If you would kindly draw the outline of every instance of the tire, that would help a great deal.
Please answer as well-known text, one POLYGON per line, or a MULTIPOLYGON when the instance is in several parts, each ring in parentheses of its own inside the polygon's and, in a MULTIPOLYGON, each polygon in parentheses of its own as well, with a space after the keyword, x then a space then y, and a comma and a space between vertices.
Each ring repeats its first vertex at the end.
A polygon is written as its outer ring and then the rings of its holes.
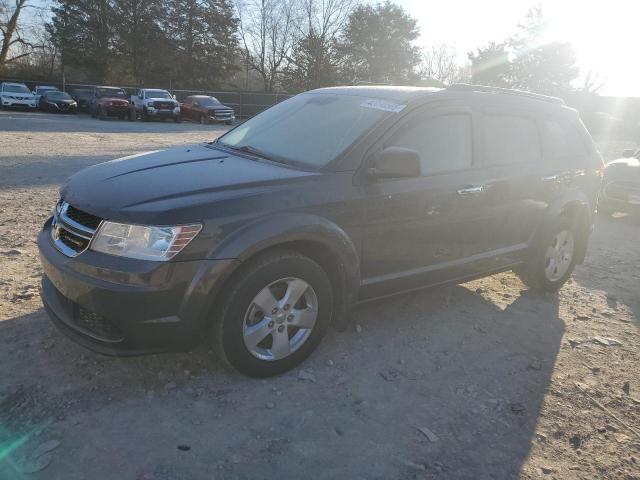
POLYGON ((205 125, 209 124, 209 119, 203 114, 201 114, 200 117, 200 124, 205 125))
POLYGON ((174 118, 174 122, 177 123, 181 123, 182 120, 180 116, 175 116, 174 118))
POLYGON ((97 117, 96 112, 96 110, 94 109, 90 109, 90 114, 92 118, 96 118, 97 117))
POLYGON ((529 288, 542 292, 556 292, 564 285, 571 275, 576 264, 576 258, 577 248, 581 239, 578 238, 578 231, 573 223, 567 217, 558 217, 538 239, 530 257, 527 263, 514 271, 529 288))
POLYGON ((286 250, 275 250, 259 256, 240 267, 219 297, 222 302, 214 309, 213 344, 218 356, 229 365, 247 376, 261 378, 280 374, 293 368, 305 360, 318 345, 325 334, 332 318, 333 302, 331 284, 324 270, 313 260, 297 252, 286 250), (287 305, 285 297, 288 292, 303 291, 295 305, 287 305), (294 325, 301 320, 310 328, 300 328, 294 325), (254 330, 252 339, 250 327, 260 327, 254 330), (262 312, 261 308, 273 309, 269 312, 262 312), (260 298, 261 307, 255 301, 260 298), (276 340, 279 346, 274 349, 276 340))
POLYGON ((229 120, 224 122, 226 123, 224 124, 229 125, 233 125, 234 121, 233 120, 229 120))
POLYGON ((102 107, 98 107, 98 112, 97 114, 99 119, 102 120, 106 120, 107 118, 107 117, 106 113, 102 107))
POLYGON ((131 109, 127 117, 128 121, 132 122, 136 121, 136 114, 135 110, 131 109))

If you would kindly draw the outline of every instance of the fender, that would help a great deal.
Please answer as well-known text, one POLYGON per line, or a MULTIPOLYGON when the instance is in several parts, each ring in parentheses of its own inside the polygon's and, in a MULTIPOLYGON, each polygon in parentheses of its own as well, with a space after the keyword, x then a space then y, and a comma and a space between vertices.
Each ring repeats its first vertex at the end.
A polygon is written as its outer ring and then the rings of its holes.
POLYGON ((333 322, 337 328, 346 328, 347 314, 356 297, 360 282, 360 262, 356 247, 351 239, 342 228, 325 218, 311 214, 299 213, 282 213, 262 217, 243 226, 227 236, 213 248, 188 290, 180 310, 202 329, 206 328, 206 312, 211 310, 218 295, 235 270, 252 256, 266 249, 294 241, 311 241, 321 243, 331 251, 339 261, 342 273, 342 285, 338 285, 339 291, 345 293, 337 306, 333 322))
POLYGON ((348 289, 359 287, 360 277, 360 262, 356 247, 351 239, 343 229, 333 222, 323 217, 307 213, 288 212, 275 214, 260 218, 243 226, 223 239, 207 257, 211 259, 237 259, 242 262, 261 251, 287 242, 298 241, 310 241, 319 242, 329 248, 339 258, 344 270, 348 289))

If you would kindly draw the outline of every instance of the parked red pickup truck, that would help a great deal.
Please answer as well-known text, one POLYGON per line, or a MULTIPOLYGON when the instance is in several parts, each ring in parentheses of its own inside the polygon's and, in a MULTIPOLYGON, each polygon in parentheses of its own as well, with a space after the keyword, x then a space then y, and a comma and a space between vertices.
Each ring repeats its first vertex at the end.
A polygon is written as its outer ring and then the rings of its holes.
POLYGON ((92 99, 89 108, 92 117, 104 120, 111 115, 122 119, 126 117, 131 121, 131 109, 127 94, 122 88, 116 87, 99 86, 94 88, 92 99))

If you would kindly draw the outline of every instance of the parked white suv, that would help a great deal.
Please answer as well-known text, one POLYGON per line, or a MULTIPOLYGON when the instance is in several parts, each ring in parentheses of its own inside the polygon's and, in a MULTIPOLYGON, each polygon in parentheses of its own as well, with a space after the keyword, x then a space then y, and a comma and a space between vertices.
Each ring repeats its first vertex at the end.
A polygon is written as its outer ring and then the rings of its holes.
POLYGON ((36 109, 36 101, 35 97, 24 84, 17 83, 4 82, 0 84, 0 105, 2 108, 17 107, 24 107, 32 109, 36 109))
POLYGON ((179 103, 167 90, 155 89, 140 89, 137 93, 131 97, 132 108, 136 111, 134 117, 143 119, 144 121, 148 121, 154 118, 162 118, 160 119, 172 118, 177 123, 181 121, 181 112, 179 103))

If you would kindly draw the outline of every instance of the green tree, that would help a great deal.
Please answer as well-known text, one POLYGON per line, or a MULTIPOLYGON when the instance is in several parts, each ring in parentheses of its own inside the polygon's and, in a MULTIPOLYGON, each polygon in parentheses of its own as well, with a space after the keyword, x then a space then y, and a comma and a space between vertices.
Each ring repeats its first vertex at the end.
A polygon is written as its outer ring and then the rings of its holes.
POLYGON ((562 95, 573 90, 572 84, 579 75, 575 53, 570 44, 556 41, 548 41, 546 37, 547 26, 541 7, 537 6, 530 10, 523 24, 519 25, 516 33, 501 43, 492 43, 469 54, 471 65, 473 83, 512 88, 555 95, 562 95))
POLYGON ((86 78, 98 82, 103 82, 107 80, 113 56, 112 46, 113 34, 114 3, 109 0, 57 0, 52 9, 53 15, 51 21, 46 27, 54 44, 60 51, 63 73, 66 67, 74 67, 85 73, 86 78))
POLYGON ((207 88, 220 85, 237 67, 235 61, 238 55, 238 41, 237 37, 238 21, 235 16, 233 7, 229 0, 168 0, 166 4, 166 14, 164 22, 164 31, 172 45, 171 62, 175 72, 175 86, 207 88))
POLYGON ((419 29, 415 20, 399 6, 388 1, 374 6, 361 5, 354 9, 349 17, 341 43, 340 49, 343 56, 342 75, 345 81, 352 83, 360 82, 387 83, 402 83, 416 78, 414 70, 420 61, 420 50, 412 44, 419 37, 419 29))
POLYGON ((568 43, 553 41, 549 42, 545 40, 545 34, 547 30, 547 23, 543 15, 542 8, 538 5, 530 10, 523 24, 519 25, 519 30, 508 42, 514 57, 511 66, 511 85, 515 88, 537 92, 558 95, 573 90, 572 83, 579 75, 576 56, 572 46, 568 43))
POLYGON ((478 48, 476 52, 471 52, 467 55, 471 63, 471 81, 475 84, 502 87, 511 87, 511 64, 506 42, 498 43, 492 42, 484 47, 478 48))
POLYGON ((114 31, 115 35, 114 50, 117 57, 120 70, 118 77, 139 85, 156 82, 162 84, 166 82, 171 72, 166 70, 167 64, 166 57, 171 50, 171 44, 162 30, 159 23, 164 17, 164 6, 162 0, 116 0, 114 7, 114 31))

